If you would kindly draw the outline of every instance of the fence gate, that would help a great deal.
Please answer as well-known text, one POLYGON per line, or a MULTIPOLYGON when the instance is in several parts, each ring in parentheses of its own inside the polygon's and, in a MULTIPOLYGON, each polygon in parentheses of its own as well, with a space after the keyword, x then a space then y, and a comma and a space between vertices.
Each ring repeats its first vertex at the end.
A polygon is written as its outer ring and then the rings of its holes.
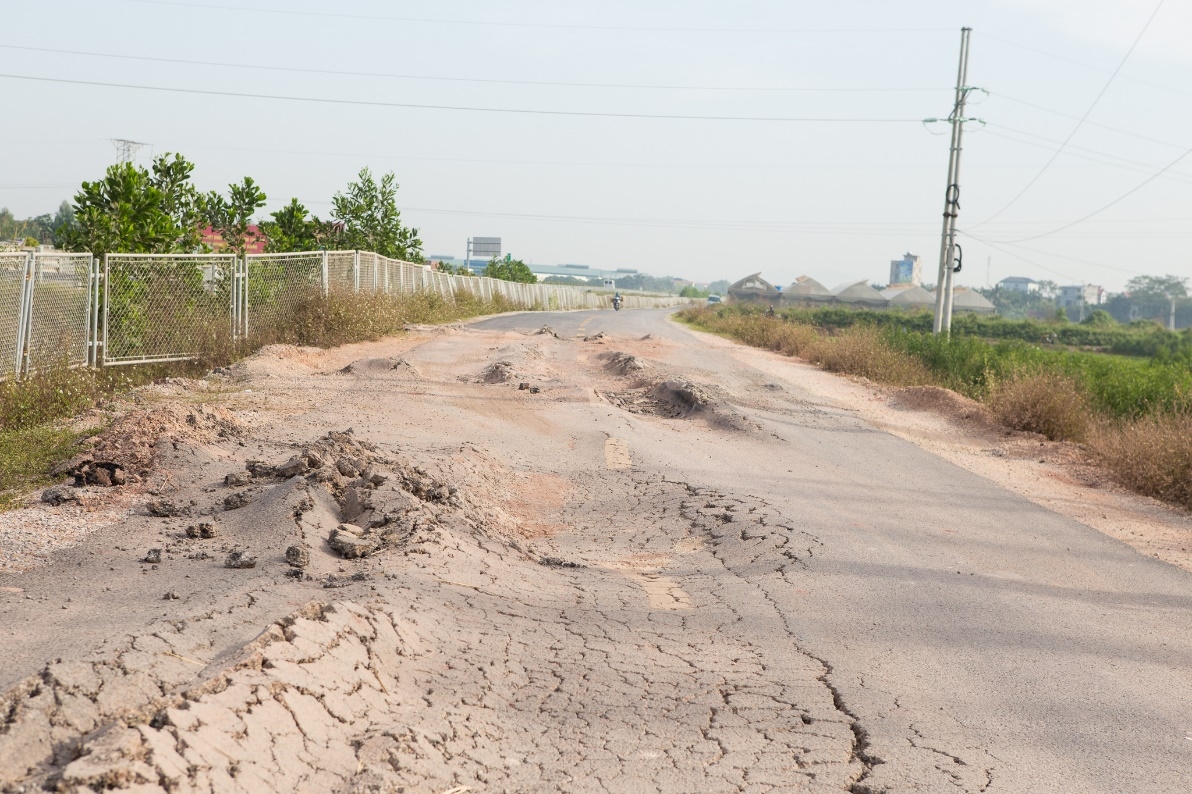
POLYGON ((238 334, 240 281, 236 257, 232 255, 138 254, 107 254, 103 266, 100 360, 104 366, 192 359, 233 343, 238 334))

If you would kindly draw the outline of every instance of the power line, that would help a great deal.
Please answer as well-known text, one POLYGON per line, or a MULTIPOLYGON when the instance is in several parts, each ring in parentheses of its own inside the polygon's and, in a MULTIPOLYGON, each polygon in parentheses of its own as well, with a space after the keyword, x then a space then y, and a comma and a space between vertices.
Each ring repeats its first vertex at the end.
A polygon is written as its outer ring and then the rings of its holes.
POLYGON ((1069 275, 1047 267, 1027 258, 1006 249, 992 242, 960 230, 961 234, 983 243, 1005 255, 1026 263, 1052 274, 1057 275, 1070 281, 1078 281, 1069 275))
POLYGON ((1133 188, 1099 208, 1071 222, 1046 232, 1028 237, 1007 241, 1000 242, 1013 243, 1027 242, 1049 236, 1073 227, 1086 221, 1121 202, 1161 176, 1167 171, 1172 168, 1192 153, 1192 148, 1189 148, 1157 172, 1141 182, 1133 188))
MULTIPOLYGON (((987 39, 1041 55, 1052 59, 1095 71, 1108 74, 1111 70, 1081 61, 1056 54, 1055 52, 1033 47, 982 31, 975 34, 987 39)), ((1182 89, 1133 76, 1119 74, 1117 80, 1123 80, 1185 96, 1192 96, 1192 91, 1182 89)))
POLYGON ((772 87, 602 83, 459 77, 412 74, 318 69, 313 68, 196 60, 25 46, 0 43, 0 49, 6 49, 53 54, 184 65, 337 76, 451 82, 579 88, 608 88, 617 89, 758 92, 857 93, 883 93, 938 92, 946 89, 933 88, 863 87, 772 87))
POLYGON ((7 74, 0 74, 0 78, 95 87, 104 87, 169 93, 340 105, 494 113, 580 117, 597 117, 678 120, 821 123, 922 123, 920 118, 837 118, 813 117, 723 116, 600 112, 441 105, 279 95, 143 85, 7 74))
POLYGON ((1153 11, 1127 51, 1101 89, 1067 136, 1030 181, 1005 205, 984 221, 978 223, 972 228, 977 228, 999 216, 1012 206, 1034 186, 1061 154, 1103 97, 1135 49, 1166 0, 1159 0, 1153 11))
POLYGON ((172 0, 123 0, 128 2, 157 7, 174 7, 320 18, 380 21, 468 26, 570 30, 595 30, 625 32, 637 31, 646 32, 758 34, 823 33, 885 33, 902 34, 916 32, 940 32, 951 29, 934 28, 720 28, 606 25, 460 20, 438 18, 356 14, 233 6, 172 0))
MULTIPOLYGON (((1150 174, 1154 173, 1156 166, 1140 161, 1125 158, 1085 147, 1068 145, 1067 156, 1086 160, 1103 165, 1120 168, 1134 172, 1150 174), (1095 157, 1075 152, 1086 152, 1100 156, 1095 157)), ((981 134, 1000 138, 1022 144, 1051 150, 1050 146, 1030 140, 1025 140, 986 129, 981 134)), ((1059 141, 1001 125, 989 124, 990 127, 996 127, 1011 133, 1058 144, 1059 141)), ((1192 176, 1183 172, 1166 173, 1167 178, 1187 184, 1192 184, 1192 176)))
MULTIPOLYGON (((1098 122, 1084 121, 1085 126, 1095 127, 1127 136, 1176 149, 1182 149, 1185 144, 1178 144, 1098 122)), ((1069 119, 1078 120, 1078 116, 1024 100, 1012 97, 1003 93, 990 91, 989 95, 1012 103, 1021 105, 1053 115, 1069 119)))

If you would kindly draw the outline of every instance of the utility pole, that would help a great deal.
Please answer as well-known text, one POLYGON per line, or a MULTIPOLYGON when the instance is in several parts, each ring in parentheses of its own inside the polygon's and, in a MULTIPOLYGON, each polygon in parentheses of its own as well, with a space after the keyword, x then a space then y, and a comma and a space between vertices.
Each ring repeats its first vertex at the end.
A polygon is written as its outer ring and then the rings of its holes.
POLYGON ((138 150, 145 147, 151 146, 151 144, 133 141, 126 139, 111 139, 117 151, 118 159, 119 164, 130 163, 134 161, 138 150))
POLYGON ((948 119, 951 125, 951 140, 940 255, 939 272, 936 290, 936 300, 933 328, 933 333, 950 333, 953 301, 954 274, 960 265, 956 258, 956 221, 960 207, 959 198, 959 176, 964 122, 971 120, 963 117, 968 94, 972 89, 967 84, 967 71, 971 28, 965 27, 961 29, 961 44, 954 107, 948 119))

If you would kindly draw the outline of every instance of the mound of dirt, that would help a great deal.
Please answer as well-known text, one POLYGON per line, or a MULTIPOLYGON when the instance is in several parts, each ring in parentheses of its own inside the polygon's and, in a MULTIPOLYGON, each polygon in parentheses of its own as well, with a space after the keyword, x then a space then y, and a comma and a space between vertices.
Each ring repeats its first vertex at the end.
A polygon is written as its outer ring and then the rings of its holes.
POLYGON ((992 420, 986 407, 975 401, 946 388, 931 386, 919 386, 900 389, 894 392, 889 400, 889 406, 901 409, 917 411, 929 411, 940 414, 950 419, 988 423, 992 420))
POLYGON ((224 371, 233 376, 245 376, 265 378, 308 374, 317 367, 318 358, 325 352, 318 348, 282 344, 266 345, 251 356, 229 367, 224 371))
POLYGON ((167 404, 134 409, 85 443, 91 448, 55 468, 54 476, 74 475, 76 485, 121 485, 133 478, 143 477, 152 469, 158 447, 162 442, 200 444, 212 443, 226 439, 238 439, 247 435, 247 428, 228 411, 219 407, 167 404))
POLYGON ((394 374, 411 377, 419 377, 420 373, 406 358, 387 357, 385 358, 367 358, 358 360, 339 370, 338 374, 348 374, 362 376, 392 375, 394 374))
POLYGON ((705 408, 713 402, 712 396, 704 389, 688 381, 680 380, 670 380, 657 384, 650 390, 650 394, 656 398, 672 405, 683 414, 690 414, 705 408))
POLYGON ((503 383, 515 380, 517 376, 511 361, 506 360, 502 360, 494 363, 485 369, 481 377, 481 382, 489 384, 503 383))
POLYGON ((605 361, 605 368, 609 371, 624 376, 635 375, 645 372, 650 368, 648 364, 634 356, 620 351, 614 351, 600 354, 599 358, 605 361))

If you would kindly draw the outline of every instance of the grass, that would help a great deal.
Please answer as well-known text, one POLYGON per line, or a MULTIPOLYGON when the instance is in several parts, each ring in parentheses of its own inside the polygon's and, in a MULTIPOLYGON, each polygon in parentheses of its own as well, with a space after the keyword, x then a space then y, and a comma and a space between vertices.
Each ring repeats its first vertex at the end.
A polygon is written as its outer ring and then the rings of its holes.
POLYGON ((798 356, 829 370, 898 386, 933 385, 949 388, 986 404, 997 421, 1008 428, 1039 433, 1051 439, 1081 442, 1124 487, 1192 510, 1192 365, 1180 356, 1161 351, 1146 359, 1039 346, 1017 338, 994 341, 970 335, 936 336, 903 320, 874 320, 889 313, 834 309, 790 311, 771 319, 753 307, 686 308, 676 316, 695 327, 790 356, 798 356))
POLYGON ((327 348, 354 342, 371 341, 399 333, 409 324, 437 324, 512 310, 514 306, 502 298, 487 302, 470 295, 461 295, 454 301, 427 292, 406 296, 335 293, 325 296, 317 289, 291 296, 284 309, 256 316, 250 339, 233 341, 225 320, 209 327, 203 337, 201 354, 196 361, 89 369, 52 368, 20 381, 0 381, 0 510, 12 507, 20 496, 48 483, 48 473, 55 463, 70 457, 81 435, 62 422, 110 398, 167 376, 200 377, 215 366, 225 366, 269 344, 284 343, 327 348))

